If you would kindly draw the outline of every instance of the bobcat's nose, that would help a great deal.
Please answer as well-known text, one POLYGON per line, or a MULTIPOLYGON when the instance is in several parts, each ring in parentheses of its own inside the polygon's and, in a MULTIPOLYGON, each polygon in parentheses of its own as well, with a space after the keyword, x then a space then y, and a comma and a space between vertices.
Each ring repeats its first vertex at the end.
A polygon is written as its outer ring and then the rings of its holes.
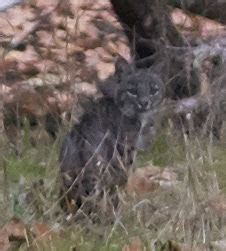
POLYGON ((140 104, 142 107, 142 108, 146 110, 150 108, 150 101, 148 99, 144 99, 142 100, 141 100, 140 104))
POLYGON ((149 101, 144 101, 143 103, 143 107, 146 108, 149 106, 149 101))

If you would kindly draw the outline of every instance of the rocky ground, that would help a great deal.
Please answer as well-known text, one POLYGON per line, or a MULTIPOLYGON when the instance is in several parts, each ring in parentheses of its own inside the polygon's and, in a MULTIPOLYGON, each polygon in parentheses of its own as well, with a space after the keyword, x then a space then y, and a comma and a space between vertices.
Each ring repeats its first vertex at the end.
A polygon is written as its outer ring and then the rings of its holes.
POLYGON ((75 103, 78 93, 84 93, 87 95, 96 95, 95 83, 108 77, 114 70, 114 61, 118 53, 128 59, 129 57, 129 51, 126 39, 120 27, 113 14, 108 1, 64 1, 68 4, 59 3, 54 1, 28 1, 0 13, 1 47, 0 49, 2 57, 0 64, 1 92, 2 102, 4 117, 7 118, 5 124, 6 132, 9 131, 8 136, 16 133, 15 125, 12 121, 15 116, 21 117, 26 116, 30 118, 35 118, 39 120, 50 114, 57 118, 66 112, 71 111, 75 103))

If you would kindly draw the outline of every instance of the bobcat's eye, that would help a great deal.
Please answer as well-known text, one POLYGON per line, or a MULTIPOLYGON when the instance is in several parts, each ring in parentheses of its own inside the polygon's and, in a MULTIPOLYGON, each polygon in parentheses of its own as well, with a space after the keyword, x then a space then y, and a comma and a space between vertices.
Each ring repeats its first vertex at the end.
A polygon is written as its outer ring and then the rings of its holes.
POLYGON ((154 85, 153 87, 152 85, 150 92, 151 92, 150 96, 153 96, 158 94, 159 92, 159 86, 158 85, 154 85))
POLYGON ((144 108, 143 107, 140 103, 137 103, 137 107, 140 109, 144 108))
POLYGON ((131 90, 132 91, 128 91, 126 92, 128 96, 135 98, 137 97, 137 93, 136 92, 131 90))

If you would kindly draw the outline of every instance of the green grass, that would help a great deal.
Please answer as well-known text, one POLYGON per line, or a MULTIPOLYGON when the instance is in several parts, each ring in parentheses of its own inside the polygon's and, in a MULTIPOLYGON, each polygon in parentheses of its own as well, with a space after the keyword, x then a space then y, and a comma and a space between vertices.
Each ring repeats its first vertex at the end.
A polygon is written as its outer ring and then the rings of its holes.
POLYGON ((18 158, 14 156, 12 156, 7 159, 6 159, 5 163, 7 175, 10 180, 14 182, 17 182, 21 176, 25 177, 30 180, 33 180, 45 177, 46 171, 45 167, 40 163, 38 163, 30 157, 26 156, 22 158, 18 158))
MULTIPOLYGON (((193 241, 197 243, 202 242, 202 228, 195 228, 196 234, 192 241, 191 229, 196 226, 193 217, 197 217, 197 222, 201 226, 202 217, 205 217, 205 224, 215 224, 215 218, 208 213, 200 214, 201 202, 206 200, 213 192, 215 185, 212 173, 216 172, 221 191, 226 193, 226 158, 225 145, 218 143, 211 145, 207 140, 206 142, 195 139, 190 140, 178 139, 169 133, 163 132, 157 135, 150 150, 138 154, 138 165, 141 166, 150 163, 163 167, 174 167, 178 171, 180 184, 174 188, 160 193, 154 192, 142 200, 125 198, 125 203, 120 214, 116 218, 115 224, 108 226, 91 226, 87 228, 87 224, 78 226, 74 224, 65 226, 62 221, 63 215, 59 217, 54 214, 60 208, 57 203, 58 197, 54 183, 57 176, 58 168, 57 157, 59 148, 58 143, 46 145, 38 144, 34 147, 28 141, 28 131, 22 141, 22 150, 18 156, 12 151, 4 151, 0 163, 4 168, 11 196, 8 196, 11 213, 6 215, 4 221, 10 216, 15 215, 27 222, 32 223, 42 221, 53 226, 57 220, 64 230, 63 238, 55 236, 50 240, 46 240, 39 242, 32 242, 35 249, 29 249, 25 242, 19 250, 23 251, 28 250, 58 251, 62 250, 97 251, 121 251, 124 246, 129 243, 133 237, 138 237, 142 240, 143 250, 158 251, 169 251, 164 243, 171 240, 177 243, 193 241), (17 205, 17 197, 19 196, 18 187, 22 175, 24 177, 26 189, 29 191, 33 183, 42 178, 45 182, 44 191, 37 192, 34 205, 17 205), (156 247, 151 249, 151 243, 158 242, 156 247), (37 201, 41 207, 35 209, 37 201), (99 227, 101 234, 96 233, 99 227), (49 213, 44 215, 49 209, 49 213)), ((225 231, 219 225, 216 229, 206 232, 210 240, 220 237, 219 232, 223 235, 225 231)), ((0 187, 4 187, 5 181, 0 180, 0 187)), ((4 208, 0 202, 0 208, 4 208)))
POLYGON ((183 141, 180 142, 173 139, 172 135, 167 135, 167 134, 163 132, 156 136, 156 137, 151 148, 144 152, 140 152, 138 156, 138 163, 142 165, 151 161, 153 165, 156 165, 161 167, 173 165, 173 164, 184 161, 185 159, 185 152, 184 145, 183 141))
POLYGON ((29 144, 24 147, 20 154, 15 154, 13 151, 6 154, 3 158, 2 162, 8 178, 13 182, 18 182, 21 176, 22 176, 32 181, 42 178, 51 177, 56 174, 58 166, 57 159, 57 144, 47 145, 42 146, 40 145, 34 147, 29 144))
POLYGON ((214 146, 213 150, 213 154, 214 162, 213 161, 212 167, 216 172, 218 180, 220 187, 225 194, 226 194, 226 145, 217 145, 219 146, 214 146))
MULTIPOLYGON (((35 250, 49 251, 51 250, 58 251, 65 250, 94 251, 122 251, 122 249, 125 245, 129 245, 134 238, 139 238, 142 242, 144 250, 151 250, 148 247, 148 236, 142 228, 137 226, 131 222, 124 225, 123 226, 119 224, 115 226, 111 226, 103 228, 106 231, 102 231, 104 235, 99 235, 91 231, 87 232, 88 231, 78 225, 71 226, 64 229, 64 232, 60 238, 58 234, 53 235, 55 238, 45 238, 45 237, 32 244, 37 248, 35 250)), ((20 249, 20 251, 28 250, 25 243, 20 249)), ((100 228, 100 226, 94 226, 94 228, 100 228)), ((120 223, 124 224, 124 222, 120 223)))

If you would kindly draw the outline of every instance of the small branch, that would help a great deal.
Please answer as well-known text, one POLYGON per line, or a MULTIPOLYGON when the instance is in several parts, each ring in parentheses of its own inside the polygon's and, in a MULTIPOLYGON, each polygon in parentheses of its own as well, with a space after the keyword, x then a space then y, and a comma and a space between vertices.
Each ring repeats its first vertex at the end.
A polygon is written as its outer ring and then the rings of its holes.
POLYGON ((204 104, 208 105, 208 99, 209 98, 198 95, 196 95, 191 97, 182 99, 178 101, 174 104, 174 110, 173 110, 175 114, 181 114, 191 112, 195 110, 200 107, 200 106, 204 104))

